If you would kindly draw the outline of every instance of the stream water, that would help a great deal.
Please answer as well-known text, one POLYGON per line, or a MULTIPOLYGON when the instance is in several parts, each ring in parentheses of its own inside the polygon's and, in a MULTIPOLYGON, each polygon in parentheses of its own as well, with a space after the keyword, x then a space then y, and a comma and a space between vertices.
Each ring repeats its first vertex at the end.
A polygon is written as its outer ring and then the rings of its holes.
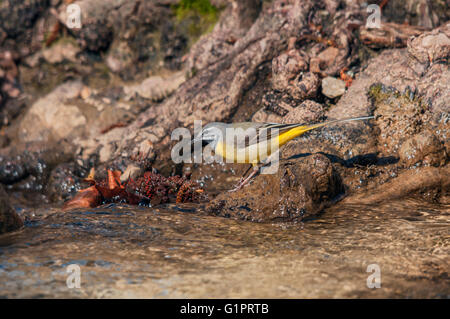
POLYGON ((320 216, 297 224, 258 224, 205 215, 199 205, 170 205, 153 208, 110 204, 95 209, 64 212, 55 208, 22 209, 20 213, 26 220, 26 226, 20 231, 0 236, 0 297, 16 297, 149 298, 242 298, 389 297, 401 297, 450 298, 449 266, 450 222, 450 206, 425 203, 410 199, 374 206, 339 204, 324 211, 320 216), (68 268, 72 263, 80 266, 80 288, 67 288, 68 268), (368 288, 368 276, 378 276, 377 266, 379 270, 381 288, 368 288))

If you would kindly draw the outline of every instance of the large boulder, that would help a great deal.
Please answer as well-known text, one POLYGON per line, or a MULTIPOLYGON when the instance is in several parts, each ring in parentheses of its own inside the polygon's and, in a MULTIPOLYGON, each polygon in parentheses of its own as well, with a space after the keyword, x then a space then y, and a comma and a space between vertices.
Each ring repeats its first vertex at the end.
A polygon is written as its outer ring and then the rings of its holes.
POLYGON ((258 176, 253 183, 235 192, 225 192, 216 197, 207 207, 207 211, 211 214, 239 219, 262 222, 277 221, 299 221, 306 217, 310 217, 319 212, 325 207, 333 202, 344 190, 340 180, 330 160, 322 154, 315 154, 304 158, 299 158, 281 162, 280 167, 275 174, 269 174, 258 176))

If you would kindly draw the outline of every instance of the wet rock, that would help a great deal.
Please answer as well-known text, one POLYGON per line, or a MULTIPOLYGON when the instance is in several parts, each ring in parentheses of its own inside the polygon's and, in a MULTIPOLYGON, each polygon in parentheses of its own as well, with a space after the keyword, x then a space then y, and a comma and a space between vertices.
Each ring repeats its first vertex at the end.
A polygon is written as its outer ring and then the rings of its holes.
POLYGON ((331 77, 327 77, 323 79, 322 80, 322 94, 332 99, 333 99, 340 96, 344 94, 346 90, 346 85, 344 81, 331 77))
MULTIPOLYGON (((7 185, 7 190, 15 192, 20 192, 25 195, 31 197, 35 195, 36 197, 45 187, 46 179, 46 175, 40 175, 34 174, 36 175, 29 175, 25 178, 11 185, 7 185)), ((46 169, 43 173, 47 173, 46 169)))
POLYGON ((210 164, 187 164, 183 166, 182 174, 191 174, 191 180, 196 181, 205 191, 212 200, 217 194, 231 190, 239 181, 248 168, 247 165, 232 163, 218 163, 214 162, 210 164))
POLYGON ((223 193, 216 197, 207 207, 208 212, 215 215, 239 219, 263 222, 276 221, 288 221, 299 220, 317 213, 343 191, 339 178, 336 174, 329 159, 320 153, 307 157, 281 162, 280 167, 275 174, 261 175, 255 178, 254 182, 241 190, 231 193, 223 193))
POLYGON ((80 136, 83 131, 87 120, 78 107, 68 101, 78 96, 83 86, 80 81, 72 81, 61 85, 52 92, 32 105, 25 115, 20 124, 18 135, 20 141, 26 142, 37 141, 48 141, 57 142, 63 139, 72 139, 77 136, 80 136))
POLYGON ((62 141, 57 145, 45 143, 32 143, 11 145, 3 149, 0 149, 0 183, 12 186, 16 185, 18 189, 24 189, 39 191, 43 189, 47 180, 48 175, 53 167, 61 163, 68 162, 73 159, 74 151, 73 147, 66 142, 62 141))
POLYGON ((431 130, 426 130, 405 141, 400 148, 399 153, 400 160, 408 167, 420 162, 426 165, 437 166, 443 166, 447 160, 447 156, 444 145, 439 140, 431 130))
POLYGON ((51 172, 47 183, 46 184, 46 194, 50 200, 54 202, 58 202, 67 200, 75 195, 79 190, 83 188, 81 175, 85 175, 86 171, 77 166, 75 163, 64 163, 56 166, 51 172))
POLYGON ((2 156, 1 159, 0 182, 4 184, 9 184, 20 181, 21 179, 25 178, 28 174, 25 164, 21 160, 23 159, 20 157, 6 156, 2 156))
POLYGON ((23 222, 21 218, 17 214, 9 203, 8 196, 0 184, 0 234, 16 230, 23 226, 23 222))

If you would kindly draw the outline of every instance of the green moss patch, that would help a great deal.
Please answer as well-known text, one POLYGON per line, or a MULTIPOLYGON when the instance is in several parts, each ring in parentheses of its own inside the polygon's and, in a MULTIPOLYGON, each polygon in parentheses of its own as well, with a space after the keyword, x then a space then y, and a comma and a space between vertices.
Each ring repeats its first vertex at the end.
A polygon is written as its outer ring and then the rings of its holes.
POLYGON ((203 34, 211 31, 219 17, 220 9, 211 4, 209 0, 181 0, 178 4, 173 6, 174 13, 178 24, 187 28, 192 43, 203 34))
POLYGON ((395 104, 399 105, 415 103, 418 107, 422 109, 426 109, 427 107, 426 103, 424 103, 423 98, 419 97, 415 92, 408 87, 404 92, 401 92, 395 88, 386 86, 380 83, 376 83, 371 85, 368 91, 368 95, 372 100, 375 104, 382 103, 395 104))

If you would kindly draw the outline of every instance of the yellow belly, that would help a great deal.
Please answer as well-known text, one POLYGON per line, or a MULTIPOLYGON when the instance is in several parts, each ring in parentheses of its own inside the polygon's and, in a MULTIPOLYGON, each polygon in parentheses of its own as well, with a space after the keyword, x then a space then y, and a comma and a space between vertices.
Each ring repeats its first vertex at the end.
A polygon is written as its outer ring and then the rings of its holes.
POLYGON ((258 144, 254 144, 247 147, 238 147, 228 146, 221 141, 218 142, 215 149, 215 154, 223 158, 224 162, 229 163, 246 163, 255 165, 261 163, 278 150, 282 146, 292 139, 301 135, 311 128, 304 126, 299 126, 278 135, 267 141, 259 142, 258 144))
POLYGON ((227 147, 224 143, 220 142, 216 145, 215 154, 223 158, 224 162, 229 163, 247 163, 255 165, 263 161, 272 154, 278 150, 278 138, 261 143, 248 146, 249 147, 241 148, 231 146, 227 147))

